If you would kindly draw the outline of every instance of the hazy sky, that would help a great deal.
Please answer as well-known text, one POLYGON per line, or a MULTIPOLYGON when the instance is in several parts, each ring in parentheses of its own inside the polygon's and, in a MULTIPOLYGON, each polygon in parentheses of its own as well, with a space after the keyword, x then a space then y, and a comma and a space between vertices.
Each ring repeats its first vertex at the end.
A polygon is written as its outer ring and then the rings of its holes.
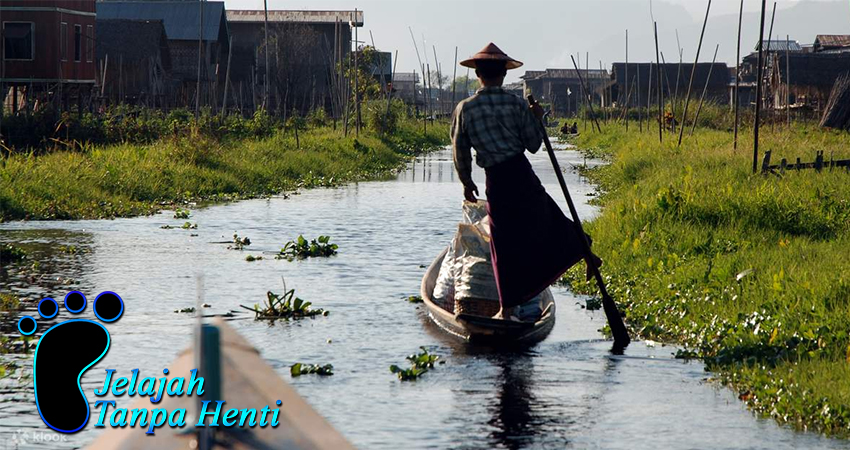
MULTIPOLYGON (((629 29, 630 44, 629 61, 645 61, 656 59, 650 11, 658 23, 660 48, 667 62, 678 61, 677 30, 686 61, 693 61, 707 2, 702 0, 555 0, 268 0, 270 9, 362 9, 366 26, 360 29, 360 40, 368 43, 371 30, 378 48, 388 51, 399 51, 399 71, 411 71, 419 66, 409 31, 411 26, 422 53, 424 37, 428 52, 427 59, 433 64, 435 46, 443 72, 451 76, 456 45, 461 59, 474 53, 491 40, 513 57, 526 63, 524 67, 510 74, 509 81, 514 80, 526 70, 573 67, 569 56, 581 52, 582 68, 588 51, 591 68, 599 68, 600 60, 609 70, 611 62, 625 60, 625 28, 629 29)), ((850 0, 779 0, 773 36, 789 36, 804 45, 812 43, 816 34, 850 34, 850 0)), ((720 45, 718 60, 734 65, 739 0, 714 0, 700 60, 711 61, 716 44, 720 45)), ((751 51, 758 39, 760 0, 745 0, 742 55, 751 51)), ((227 9, 262 9, 263 0, 225 0, 227 9)), ((773 2, 769 1, 766 34, 773 2)), ((457 75, 465 75, 465 69, 460 68, 457 75)))

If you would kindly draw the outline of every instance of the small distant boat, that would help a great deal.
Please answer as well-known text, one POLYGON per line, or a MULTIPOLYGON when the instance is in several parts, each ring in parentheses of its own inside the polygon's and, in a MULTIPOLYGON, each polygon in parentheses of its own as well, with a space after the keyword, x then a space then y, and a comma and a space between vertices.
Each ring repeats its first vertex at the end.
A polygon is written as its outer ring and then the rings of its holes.
POLYGON ((439 274, 441 265, 448 252, 447 248, 435 259, 427 270, 422 280, 421 287, 421 296, 427 309, 429 318, 441 329, 451 335, 468 342, 475 343, 499 343, 527 345, 536 343, 544 339, 553 329, 555 322, 555 305, 554 298, 548 288, 541 294, 542 302, 542 315, 534 322, 515 322, 495 319, 482 315, 469 314, 465 313, 455 314, 454 305, 440 305, 434 301, 433 294, 439 274))

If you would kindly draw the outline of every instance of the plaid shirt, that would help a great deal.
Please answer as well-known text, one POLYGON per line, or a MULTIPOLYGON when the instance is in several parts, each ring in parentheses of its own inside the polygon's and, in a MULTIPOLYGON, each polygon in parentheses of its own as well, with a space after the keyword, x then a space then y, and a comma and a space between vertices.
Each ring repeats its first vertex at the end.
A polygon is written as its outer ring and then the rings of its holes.
POLYGON ((543 138, 537 121, 525 101, 499 87, 486 87, 478 90, 474 96, 461 102, 454 112, 451 130, 454 163, 461 182, 466 186, 472 183, 472 162, 471 147, 476 149, 476 162, 480 167, 488 168, 507 160, 527 150, 535 154, 539 150, 543 138))

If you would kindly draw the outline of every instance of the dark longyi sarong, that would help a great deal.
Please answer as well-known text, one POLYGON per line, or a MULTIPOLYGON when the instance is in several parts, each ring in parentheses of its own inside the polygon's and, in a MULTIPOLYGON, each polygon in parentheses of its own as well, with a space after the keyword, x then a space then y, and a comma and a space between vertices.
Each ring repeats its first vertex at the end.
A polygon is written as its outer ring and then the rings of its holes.
POLYGON ((487 210, 490 217, 491 257, 496 281, 502 307, 507 308, 525 303, 542 292, 575 264, 582 260, 581 244, 575 224, 565 216, 554 200, 548 195, 524 154, 519 154, 511 159, 486 169, 487 210))

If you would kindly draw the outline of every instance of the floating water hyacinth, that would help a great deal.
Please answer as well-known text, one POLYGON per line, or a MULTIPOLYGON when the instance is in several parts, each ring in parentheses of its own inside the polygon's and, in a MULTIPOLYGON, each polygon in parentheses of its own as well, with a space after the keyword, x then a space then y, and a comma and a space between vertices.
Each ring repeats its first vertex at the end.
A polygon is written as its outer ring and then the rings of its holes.
POLYGON ((301 234, 296 240, 287 242, 277 255, 275 259, 286 259, 291 261, 297 259, 304 259, 314 257, 329 257, 337 254, 338 245, 330 243, 330 237, 322 235, 315 239, 308 241, 301 234))

